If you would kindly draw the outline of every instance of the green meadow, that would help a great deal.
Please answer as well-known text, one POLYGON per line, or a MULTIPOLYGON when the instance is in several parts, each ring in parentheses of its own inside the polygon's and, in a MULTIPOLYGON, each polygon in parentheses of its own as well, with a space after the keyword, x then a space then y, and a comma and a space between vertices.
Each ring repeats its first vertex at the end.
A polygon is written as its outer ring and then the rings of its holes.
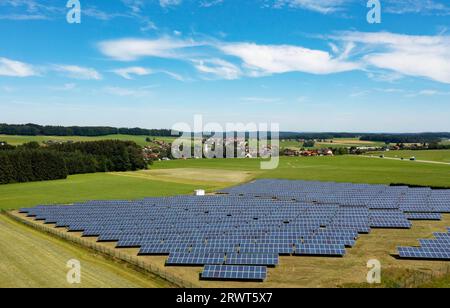
POLYGON ((211 191, 257 179, 268 178, 346 182, 380 184, 403 184, 444 187, 450 187, 450 166, 426 163, 377 159, 353 156, 339 156, 335 157, 307 157, 289 158, 283 156, 280 160, 279 167, 273 170, 260 170, 261 161, 256 159, 179 160, 163 162, 157 162, 147 171, 120 173, 102 173, 70 176, 67 180, 0 185, 0 209, 11 209, 42 204, 70 203, 89 200, 136 199, 145 197, 190 194, 196 189, 201 188, 211 191))
POLYGON ((407 160, 414 156, 418 160, 439 162, 450 163, 450 150, 419 150, 415 151, 409 150, 399 150, 401 151, 378 152, 369 153, 369 155, 384 155, 385 157, 392 158, 405 159, 407 160))
MULTIPOLYGON (((7 142, 7 143, 15 146, 30 142, 34 142, 43 143, 49 141, 56 141, 65 142, 69 141, 78 142, 86 142, 91 141, 110 140, 133 141, 139 145, 144 146, 152 144, 146 141, 147 136, 142 136, 122 135, 118 134, 116 135, 110 135, 95 137, 68 136, 18 136, 0 135, 0 141, 7 142)), ((168 137, 150 137, 151 139, 155 139, 160 141, 171 142, 176 138, 168 137)))

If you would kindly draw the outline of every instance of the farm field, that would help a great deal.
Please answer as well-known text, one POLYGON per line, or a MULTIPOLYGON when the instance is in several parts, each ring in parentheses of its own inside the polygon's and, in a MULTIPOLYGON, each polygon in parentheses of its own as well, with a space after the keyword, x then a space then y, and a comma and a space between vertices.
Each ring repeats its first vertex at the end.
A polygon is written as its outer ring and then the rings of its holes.
POLYGON ((180 160, 164 162, 157 162, 153 165, 152 169, 173 169, 173 173, 180 168, 239 170, 256 172, 254 178, 269 178, 299 180, 311 180, 377 184, 401 184, 432 186, 441 186, 450 187, 450 166, 412 162, 405 168, 405 162, 390 160, 375 159, 355 156, 338 156, 334 157, 281 157, 279 167, 274 170, 260 170, 260 160, 235 159, 229 160, 224 159, 210 160, 180 160))
MULTIPOLYGON (((157 162, 148 170, 135 172, 96 174, 70 176, 67 180, 4 185, 0 185, 0 209, 14 209, 42 204, 62 203, 66 204, 80 201, 114 199, 136 199, 145 197, 170 195, 191 194, 194 189, 203 188, 211 192, 255 179, 264 178, 294 179, 364 183, 403 183, 419 185, 450 186, 450 166, 411 162, 405 167, 406 162, 350 156, 331 157, 292 158, 282 157, 279 168, 274 170, 260 170, 260 160, 251 159, 181 160, 157 162)), ((417 239, 430 237, 433 232, 444 231, 450 224, 450 218, 447 214, 442 222, 414 222, 413 230, 375 230, 369 235, 363 235, 354 248, 348 250, 347 256, 342 259, 314 258, 280 258, 281 264, 275 269, 270 269, 267 282, 263 284, 247 284, 215 282, 201 282, 201 286, 208 287, 334 287, 345 284, 363 283, 367 272, 366 263, 368 259, 379 258, 387 269, 394 271, 408 269, 415 271, 439 271, 446 265, 442 262, 410 261, 400 261, 391 256, 397 246, 417 245, 417 239)), ((159 268, 164 269, 192 283, 198 283, 198 274, 202 268, 164 268, 165 257, 143 257, 144 261, 159 268)), ((17 284, 41 286, 43 278, 36 274, 55 264, 51 256, 42 256, 41 263, 43 268, 37 269, 34 277, 20 278, 17 284), (30 281, 25 284, 23 280, 30 281)), ((11 262, 1 275, 15 276, 15 270, 19 271, 23 267, 22 260, 12 257, 2 256, 11 262)), ((28 252, 35 239, 31 236, 32 242, 21 241, 13 237, 8 238, 7 242, 15 241, 14 251, 28 252)), ((5 223, 0 223, 0 239, 17 229, 5 223)), ((135 256, 137 250, 120 250, 135 256)), ((107 270, 97 269, 104 275, 111 275, 107 270)))
MULTIPOLYGON (((139 145, 143 146, 152 144, 146 141, 147 136, 141 136, 123 135, 117 134, 119 135, 110 135, 95 137, 68 136, 20 136, 0 135, 0 141, 6 142, 9 144, 17 146, 29 142, 35 142, 42 143, 50 140, 53 141, 58 141, 65 142, 63 141, 84 142, 93 141, 110 140, 133 141, 139 145)), ((149 137, 160 141, 171 142, 176 138, 168 137, 149 137)))
POLYGON ((401 151, 378 152, 371 152, 367 155, 383 155, 389 158, 396 158, 400 159, 403 158, 408 160, 412 157, 414 157, 418 160, 450 163, 450 150, 420 150, 416 151, 406 150, 399 150, 401 151))
POLYGON ((28 287, 33 288, 39 287, 68 288, 72 287, 91 288, 95 287, 104 288, 140 288, 171 287, 166 281, 131 269, 122 264, 108 260, 94 253, 72 244, 32 229, 9 218, 4 215, 0 215, 0 263, 0 288, 28 287), (65 264, 72 259, 76 259, 80 261, 82 268, 81 285, 69 285, 66 280, 67 269, 65 264))
POLYGON ((256 179, 267 178, 311 180, 377 184, 383 184, 400 183, 405 184, 444 187, 450 186, 450 165, 439 165, 415 162, 407 162, 351 156, 338 156, 336 157, 320 157, 300 158, 281 157, 279 168, 272 170, 260 170, 260 160, 250 159, 178 160, 163 162, 157 162, 146 171, 118 173, 103 173, 69 176, 67 180, 0 185, 0 209, 14 209, 41 204, 70 203, 91 200, 136 199, 145 197, 190 194, 196 189, 202 188, 210 192, 256 179))

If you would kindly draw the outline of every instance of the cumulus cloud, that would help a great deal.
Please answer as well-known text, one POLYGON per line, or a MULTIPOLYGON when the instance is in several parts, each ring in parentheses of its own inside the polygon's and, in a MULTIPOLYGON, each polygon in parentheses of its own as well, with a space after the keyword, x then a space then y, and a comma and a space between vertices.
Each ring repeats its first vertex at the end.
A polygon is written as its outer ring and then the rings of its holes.
POLYGON ((27 77, 34 76, 38 75, 36 70, 32 65, 17 61, 5 58, 0 58, 0 76, 17 77, 27 77))

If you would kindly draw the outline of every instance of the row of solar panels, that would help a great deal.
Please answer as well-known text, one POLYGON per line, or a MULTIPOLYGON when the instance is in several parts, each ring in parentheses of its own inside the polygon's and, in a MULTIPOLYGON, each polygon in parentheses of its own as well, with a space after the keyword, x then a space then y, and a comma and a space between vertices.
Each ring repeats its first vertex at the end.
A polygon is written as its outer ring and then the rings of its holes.
MULTIPOLYGON (((359 233, 368 233, 373 228, 411 228, 411 220, 438 220, 450 206, 450 194, 444 191, 433 191, 429 189, 410 189, 406 187, 390 187, 381 185, 320 183, 264 180, 229 190, 232 196, 206 196, 202 197, 186 196, 147 199, 136 201, 95 201, 67 206, 42 206, 22 210, 29 215, 72 231, 82 231, 84 236, 98 236, 99 241, 118 241, 117 247, 139 247, 141 254, 169 255, 168 265, 206 265, 201 278, 210 279, 254 279, 255 273, 266 275, 266 266, 281 254, 304 256, 345 256, 345 247, 353 247, 359 233), (273 200, 274 196, 279 199, 285 198, 285 201, 273 200), (255 198, 257 194, 268 199, 255 198), (249 268, 258 265, 265 266, 249 268)), ((434 253, 445 252, 446 236, 436 235, 437 242, 424 242, 422 253, 434 249, 434 253)))
MULTIPOLYGON (((398 247, 399 257, 405 259, 413 259, 436 260, 450 260, 450 233, 434 233, 435 239, 425 239, 419 240, 420 243, 420 247, 398 247)), ((450 231, 450 228, 447 229, 450 231)))
POLYGON ((245 254, 231 253, 227 254, 221 253, 206 253, 202 254, 186 253, 171 253, 165 264, 169 266, 181 265, 186 266, 221 265, 245 265, 268 266, 276 267, 279 263, 279 254, 245 254))
POLYGON ((150 244, 141 246, 139 253, 139 255, 170 255, 171 253, 198 254, 221 253, 260 254, 294 255, 303 256, 324 256, 341 257, 345 256, 346 252, 345 246, 341 244, 329 244, 321 243, 319 244, 303 244, 295 246, 282 244, 264 245, 250 245, 242 247, 237 247, 229 245, 219 245, 211 247, 206 246, 202 246, 187 248, 185 244, 174 245, 172 244, 150 244))

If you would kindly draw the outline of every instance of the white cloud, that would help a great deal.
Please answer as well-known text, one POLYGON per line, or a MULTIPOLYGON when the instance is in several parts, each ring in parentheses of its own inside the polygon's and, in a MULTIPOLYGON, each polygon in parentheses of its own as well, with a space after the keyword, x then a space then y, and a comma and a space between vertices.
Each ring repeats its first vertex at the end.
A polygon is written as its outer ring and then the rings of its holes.
POLYGON ((141 26, 140 30, 143 32, 145 32, 153 30, 158 30, 158 28, 154 22, 150 21, 145 21, 144 25, 142 26, 141 26))
POLYGON ((34 76, 38 75, 36 71, 32 65, 17 61, 5 58, 0 58, 0 76, 17 77, 27 77, 34 76))
POLYGON ((181 40, 177 40, 165 37, 154 40, 135 39, 131 38, 100 42, 99 47, 102 53, 107 56, 122 61, 132 61, 144 57, 178 58, 182 56, 182 51, 184 48, 193 47, 199 44, 192 41, 181 40))
POLYGON ((141 0, 122 0, 122 3, 126 6, 134 13, 136 13, 136 14, 141 12, 143 5, 144 7, 144 2, 141 0))
POLYGON ((199 6, 202 7, 207 8, 222 4, 224 0, 202 0, 199 6))
POLYGON ((450 7, 444 3, 433 0, 385 0, 387 3, 383 3, 385 12, 393 14, 413 14, 411 13, 419 14, 429 14, 446 15, 450 14, 450 7))
MULTIPOLYGON (((147 57, 155 57, 180 60, 192 64, 197 71, 205 75, 230 80, 246 77, 257 77, 294 72, 300 72, 314 74, 329 74, 359 70, 365 70, 370 78, 376 80, 393 82, 405 76, 422 77, 444 83, 450 83, 450 36, 415 36, 382 32, 367 33, 363 32, 342 32, 324 38, 329 44, 331 51, 313 49, 292 45, 264 45, 248 42, 225 42, 218 40, 197 41, 167 36, 152 40, 134 39, 123 39, 107 41, 99 43, 99 48, 104 55, 120 61, 132 61, 147 57)), ((151 73, 144 70, 133 68, 136 75, 151 73)), ((129 79, 133 72, 119 71, 123 77, 129 79)))
POLYGON ((172 6, 177 6, 181 4, 182 2, 182 0, 160 0, 159 2, 161 7, 165 7, 164 8, 172 6))
POLYGON ((149 75, 153 73, 153 71, 149 69, 141 67, 127 67, 129 68, 125 68, 113 70, 114 73, 124 78, 129 80, 133 79, 132 75, 143 76, 149 75))
POLYGON ((365 53, 364 60, 367 65, 383 69, 390 70, 403 75, 418 77, 425 77, 443 83, 450 83, 450 36, 417 36, 397 34, 385 32, 370 33, 352 32, 346 32, 333 38, 339 40, 359 44, 365 53))
MULTIPOLYGON (((396 14, 405 14, 448 15, 450 14, 450 7, 446 4, 444 0, 383 0, 381 1, 384 14, 385 13, 396 14)), ((274 4, 273 7, 278 8, 286 7, 308 10, 324 14, 331 14, 339 12, 347 12, 351 6, 360 5, 361 0, 274 0, 274 4)), ((367 1, 362 4, 365 5, 367 1)))
POLYGON ((53 70, 60 72, 66 76, 70 78, 86 80, 100 80, 102 79, 102 75, 94 69, 72 65, 55 65, 53 70))
POLYGON ((282 8, 280 7, 286 6, 314 11, 319 13, 326 14, 334 13, 338 11, 342 11, 348 3, 352 2, 352 0, 275 0, 275 7, 282 8))
POLYGON ((229 62, 219 59, 208 59, 204 60, 193 60, 195 67, 199 72, 209 74, 222 79, 231 80, 237 79, 241 77, 242 73, 241 69, 237 66, 229 62))
POLYGON ((107 94, 115 96, 128 97, 132 97, 139 98, 148 96, 152 93, 144 88, 133 88, 113 87, 106 87, 102 90, 107 94))
POLYGON ((233 44, 225 44, 217 46, 225 53, 240 58, 244 63, 246 67, 255 73, 265 75, 293 72, 302 72, 316 74, 326 74, 349 71, 359 69, 359 64, 344 61, 334 58, 327 52, 319 50, 314 50, 296 46, 288 45, 259 45, 251 43, 235 43, 233 44))

